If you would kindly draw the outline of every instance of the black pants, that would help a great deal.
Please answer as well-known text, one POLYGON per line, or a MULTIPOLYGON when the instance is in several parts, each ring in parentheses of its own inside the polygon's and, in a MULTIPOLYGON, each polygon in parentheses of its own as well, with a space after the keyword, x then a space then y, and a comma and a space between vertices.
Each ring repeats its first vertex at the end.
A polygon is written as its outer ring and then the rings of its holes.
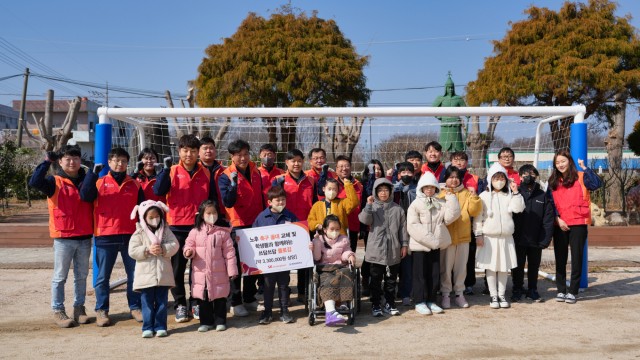
POLYGON ((272 273, 264 274, 264 301, 265 313, 270 314, 272 313, 275 289, 277 285, 281 309, 289 307, 289 298, 290 288, 289 290, 290 275, 290 271, 283 271, 272 273))
POLYGON ((475 236, 472 231, 471 237, 471 241, 469 245, 469 253, 466 268, 467 271, 465 281, 464 280, 465 287, 473 287, 476 283, 475 266, 477 246, 475 236))
MULTIPOLYGON (((183 248, 185 244, 185 241, 188 236, 188 232, 174 231, 174 233, 179 244, 179 250, 171 259, 175 284, 175 287, 171 288, 171 293, 174 299, 174 308, 176 308, 180 305, 184 306, 188 306, 184 280, 184 274, 188 260, 183 255, 183 248)), ((188 283, 189 289, 191 282, 191 273, 190 271, 188 283)), ((191 304, 191 299, 189 302, 189 307, 191 304)))
POLYGON ((574 295, 578 294, 582 271, 584 247, 586 242, 588 232, 587 225, 577 225, 569 227, 569 231, 562 231, 559 227, 555 226, 553 240, 556 265, 556 278, 557 292, 567 294, 566 281, 566 268, 568 257, 569 245, 571 250, 571 275, 570 286, 567 292, 574 295))
MULTIPOLYGON (((363 261, 361 265, 361 274, 363 281, 363 283, 367 283, 367 286, 370 279, 370 263, 364 260, 363 261)), ((365 247, 365 252, 367 245, 369 232, 364 232, 363 235, 363 239, 365 247)))
POLYGON ((524 273, 525 263, 528 263, 528 290, 537 290, 537 285, 538 273, 541 261, 542 252, 542 248, 536 247, 516 245, 517 262, 518 266, 512 270, 513 290, 524 290, 524 273))
POLYGON ((395 307, 395 292, 400 264, 388 266, 379 264, 371 263, 370 266, 370 292, 371 294, 370 299, 373 306, 380 306, 381 294, 383 293, 382 282, 384 279, 384 295, 386 302, 395 307))
POLYGON ((440 287, 440 250, 438 249, 427 252, 418 251, 412 252, 413 272, 412 290, 414 302, 417 304, 425 302, 436 302, 436 294, 440 287))
POLYGON ((256 287, 257 276, 254 275, 250 276, 241 276, 242 272, 238 247, 236 242, 234 240, 234 246, 238 272, 241 275, 232 280, 231 281, 231 305, 234 306, 242 305, 243 303, 251 303, 256 301, 257 285, 256 287))
POLYGON ((227 309, 226 305, 227 299, 225 298, 218 298, 211 301, 208 298, 207 290, 205 289, 204 294, 205 299, 203 300, 198 299, 197 301, 199 308, 200 324, 209 326, 226 325, 226 319, 227 309))

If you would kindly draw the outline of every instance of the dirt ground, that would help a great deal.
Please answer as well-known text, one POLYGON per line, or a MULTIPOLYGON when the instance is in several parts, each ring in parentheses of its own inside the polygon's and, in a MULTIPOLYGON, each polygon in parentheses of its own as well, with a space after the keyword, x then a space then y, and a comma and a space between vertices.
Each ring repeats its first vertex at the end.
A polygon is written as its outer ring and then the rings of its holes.
MULTIPOLYGON (((111 297, 111 314, 115 324, 107 328, 98 328, 94 323, 70 329, 59 329, 52 323, 49 304, 51 269, 0 269, 0 338, 2 342, 1 358, 159 358, 169 359, 178 358, 327 358, 348 359, 356 357, 379 358, 599 358, 640 358, 640 304, 640 267, 621 268, 599 268, 590 274, 590 286, 575 305, 558 303, 551 299, 555 294, 555 285, 545 279, 538 282, 541 295, 549 300, 542 303, 516 303, 509 309, 489 309, 487 296, 477 295, 467 297, 472 307, 465 309, 454 308, 438 315, 422 316, 409 307, 399 307, 403 315, 396 317, 373 318, 370 314, 370 303, 363 300, 363 309, 353 326, 327 328, 321 323, 312 327, 308 325, 304 308, 292 295, 293 314, 298 320, 293 324, 273 323, 267 326, 257 326, 258 315, 253 313, 247 318, 228 317, 228 331, 222 332, 197 333, 198 321, 176 324, 171 312, 169 318, 169 338, 141 339, 141 325, 129 318, 124 287, 115 288, 111 297)), ((67 282, 67 308, 72 306, 72 276, 67 282)), ((96 301, 89 285, 87 300, 87 309, 92 310, 96 301)), ((122 269, 115 269, 113 279, 123 276, 122 269)))

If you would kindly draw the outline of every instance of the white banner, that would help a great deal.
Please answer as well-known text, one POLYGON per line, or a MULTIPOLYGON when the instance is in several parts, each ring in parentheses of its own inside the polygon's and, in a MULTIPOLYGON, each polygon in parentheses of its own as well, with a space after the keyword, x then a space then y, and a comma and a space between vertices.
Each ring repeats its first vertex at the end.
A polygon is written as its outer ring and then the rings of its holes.
POLYGON ((236 239, 238 246, 243 276, 284 271, 313 267, 314 265, 312 252, 309 248, 310 238, 306 221, 279 225, 241 229, 236 230, 236 239))

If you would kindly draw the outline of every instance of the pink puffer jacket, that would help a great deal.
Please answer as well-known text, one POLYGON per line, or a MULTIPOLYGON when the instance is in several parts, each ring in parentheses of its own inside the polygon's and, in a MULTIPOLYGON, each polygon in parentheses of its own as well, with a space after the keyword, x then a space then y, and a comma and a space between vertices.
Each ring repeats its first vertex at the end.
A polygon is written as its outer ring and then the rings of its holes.
POLYGON ((195 228, 191 230, 185 242, 184 251, 191 250, 193 251, 192 257, 187 257, 192 259, 192 273, 191 277, 192 283, 192 296, 199 299, 204 299, 204 294, 205 286, 208 291, 208 298, 211 302, 215 299, 227 297, 230 291, 230 286, 229 277, 238 275, 235 252, 230 234, 231 229, 228 228, 203 224, 201 231, 195 228))
POLYGON ((348 237, 344 235, 340 235, 337 239, 330 239, 324 236, 319 236, 319 235, 313 238, 313 255, 315 263, 324 265, 331 264, 339 265, 347 263, 350 256, 355 254, 350 248, 350 242, 348 237), (330 249, 325 247, 323 240, 326 240, 327 244, 332 248, 330 249))

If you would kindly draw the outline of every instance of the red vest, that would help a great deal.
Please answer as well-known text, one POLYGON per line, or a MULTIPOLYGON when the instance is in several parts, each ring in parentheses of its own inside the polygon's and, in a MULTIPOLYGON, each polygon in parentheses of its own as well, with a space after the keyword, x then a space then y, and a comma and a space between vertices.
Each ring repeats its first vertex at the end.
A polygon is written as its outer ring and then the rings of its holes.
POLYGON ((168 206, 170 210, 167 214, 167 221, 170 226, 193 226, 195 222, 195 218, 198 208, 202 202, 209 198, 210 184, 210 173, 208 169, 198 162, 195 166, 195 171, 192 177, 181 162, 177 165, 173 165, 170 170, 170 178, 171 184, 170 189, 166 196, 168 206))
POLYGON ((476 175, 470 174, 467 170, 462 181, 463 186, 466 188, 472 187, 474 188, 476 193, 478 193, 478 176, 476 175))
POLYGON ((257 216, 264 208, 262 188, 262 180, 259 172, 253 162, 250 162, 249 165, 251 181, 250 183, 241 172, 237 170, 235 164, 232 163, 223 173, 230 178, 233 171, 238 173, 237 193, 236 201, 233 207, 225 209, 231 223, 232 227, 251 226, 255 220, 257 216))
POLYGON ((137 204, 140 185, 128 175, 125 178, 120 186, 110 173, 97 180, 96 186, 99 194, 94 202, 94 236, 132 234, 136 231, 135 220, 131 220, 130 215, 133 209, 137 204))
POLYGON ((590 198, 590 193, 584 185, 583 178, 584 172, 578 171, 578 178, 571 187, 564 187, 561 183, 562 179, 558 179, 558 187, 552 192, 553 198, 559 217, 569 225, 591 225, 590 198))
MULTIPOLYGON (((308 177, 317 185, 320 178, 320 174, 318 173, 317 173, 313 168, 305 172, 305 174, 308 177)), ((329 170, 328 173, 328 178, 338 179, 338 178, 337 174, 333 171, 329 170)), ((323 196, 318 195, 318 200, 324 200, 325 197, 323 196)))
MULTIPOLYGON (((355 178, 352 181, 353 185, 358 197, 358 205, 352 212, 348 214, 348 225, 350 231, 360 231, 360 222, 358 216, 362 207, 360 206, 362 197, 363 187, 361 183, 355 178)), ((342 199, 346 198, 346 192, 343 183, 339 180, 339 192, 337 196, 338 199, 342 199)))
POLYGON ((276 178, 284 177, 283 187, 287 198, 286 208, 290 211, 301 221, 306 220, 313 205, 314 181, 309 177, 301 173, 302 178, 299 183, 293 178, 289 172, 286 173, 278 176, 276 178))
POLYGON ((149 179, 146 176, 142 177, 138 176, 136 179, 140 185, 143 191, 146 200, 160 201, 166 204, 166 196, 161 196, 156 195, 153 191, 153 187, 157 178, 149 179))
POLYGON ((262 181, 262 192, 263 190, 265 205, 267 200, 267 191, 271 188, 271 184, 274 178, 280 175, 285 173, 285 171, 279 168, 274 165, 270 172, 264 167, 261 165, 258 169, 260 173, 262 181))
POLYGON ((49 214, 49 224, 50 236, 53 238, 66 238, 80 236, 86 236, 90 237, 93 233, 93 220, 92 216, 93 210, 93 204, 81 200, 78 189, 69 179, 59 176, 54 176, 56 184, 56 188, 53 196, 47 199, 49 214))
POLYGON ((435 177, 438 182, 440 179, 441 173, 446 169, 441 161, 438 167, 434 173, 428 166, 428 163, 423 164, 422 169, 421 168, 422 174, 423 174, 427 172, 431 172, 435 177))

